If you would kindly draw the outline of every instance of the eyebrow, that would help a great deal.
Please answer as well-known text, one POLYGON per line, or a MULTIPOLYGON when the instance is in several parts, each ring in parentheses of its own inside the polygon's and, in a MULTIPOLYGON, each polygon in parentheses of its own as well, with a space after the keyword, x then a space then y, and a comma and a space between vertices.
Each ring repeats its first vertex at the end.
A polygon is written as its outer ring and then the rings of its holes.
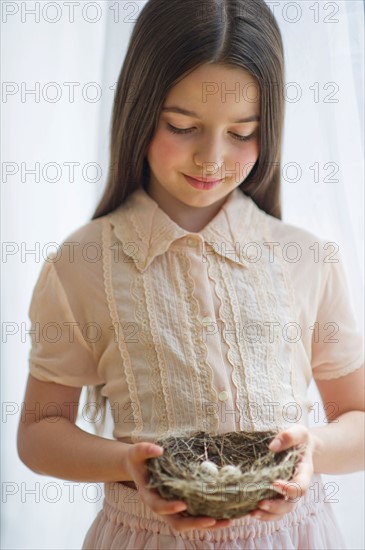
MULTIPOLYGON (((195 112, 191 111, 175 106, 170 106, 172 107, 168 107, 162 108, 162 111, 166 112, 170 112, 184 115, 196 118, 199 118, 197 114, 195 112)), ((249 122, 260 121, 260 116, 258 115, 254 115, 238 120, 233 123, 244 123, 249 122)))

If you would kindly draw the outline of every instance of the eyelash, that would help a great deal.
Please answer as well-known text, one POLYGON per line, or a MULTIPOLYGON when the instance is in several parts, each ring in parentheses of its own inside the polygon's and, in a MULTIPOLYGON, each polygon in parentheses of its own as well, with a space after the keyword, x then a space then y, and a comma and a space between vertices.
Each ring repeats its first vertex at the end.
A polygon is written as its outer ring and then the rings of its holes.
MULTIPOLYGON (((188 134, 192 132, 193 128, 183 129, 181 129, 177 128, 170 124, 167 124, 168 130, 175 134, 181 135, 188 134)), ((254 134, 252 134, 248 136, 240 136, 237 134, 231 133, 231 134, 236 140, 246 142, 251 140, 254 136, 254 134)))

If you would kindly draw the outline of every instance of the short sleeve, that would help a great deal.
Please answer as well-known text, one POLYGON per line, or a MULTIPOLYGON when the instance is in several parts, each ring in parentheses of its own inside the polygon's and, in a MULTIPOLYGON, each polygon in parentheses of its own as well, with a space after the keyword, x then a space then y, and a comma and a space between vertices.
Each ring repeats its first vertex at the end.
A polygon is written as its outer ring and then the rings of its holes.
POLYGON ((31 321, 31 340, 32 344, 29 356, 29 370, 32 376, 42 381, 51 382, 77 387, 102 384, 103 380, 99 378, 97 371, 97 364, 93 357, 92 349, 83 335, 84 324, 75 320, 67 295, 57 273, 54 261, 46 260, 34 288, 28 314, 31 321))
POLYGON ((364 363, 363 340, 362 334, 358 329, 352 308, 348 284, 340 255, 338 262, 324 263, 324 273, 321 296, 318 307, 316 323, 312 328, 313 332, 312 341, 312 353, 311 362, 314 380, 328 380, 347 375, 361 367, 364 363))

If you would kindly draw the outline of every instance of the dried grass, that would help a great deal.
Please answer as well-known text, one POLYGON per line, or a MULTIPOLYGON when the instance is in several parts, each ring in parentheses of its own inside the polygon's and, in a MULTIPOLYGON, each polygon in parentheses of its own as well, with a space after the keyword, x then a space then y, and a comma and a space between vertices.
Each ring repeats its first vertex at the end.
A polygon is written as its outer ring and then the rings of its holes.
POLYGON ((213 436, 205 432, 195 432, 187 437, 179 436, 170 436, 154 442, 164 448, 164 452, 161 456, 147 460, 147 468, 150 473, 149 488, 156 488, 161 496, 167 500, 183 500, 187 505, 187 510, 182 515, 206 515, 219 519, 240 517, 255 509, 259 501, 265 498, 283 498, 273 490, 271 484, 276 478, 288 481, 292 478, 297 463, 304 449, 303 445, 276 453, 269 450, 268 445, 275 436, 276 432, 266 431, 264 432, 234 432, 213 436), (208 460, 218 467, 218 474, 202 470, 201 463, 208 460), (236 466, 240 469, 228 472, 220 469, 227 465, 236 466))

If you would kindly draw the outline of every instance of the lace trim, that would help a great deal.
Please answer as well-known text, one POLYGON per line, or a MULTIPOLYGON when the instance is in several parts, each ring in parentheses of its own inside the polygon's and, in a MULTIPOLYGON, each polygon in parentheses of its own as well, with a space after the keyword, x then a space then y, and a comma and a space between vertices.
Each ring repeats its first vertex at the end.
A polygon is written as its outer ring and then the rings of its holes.
POLYGON ((260 320, 268 318, 268 310, 265 306, 266 302, 263 293, 263 286, 258 276, 257 267, 253 264, 249 272, 245 271, 245 277, 237 278, 235 285, 233 281, 232 272, 229 264, 219 264, 220 270, 215 265, 210 268, 211 277, 216 280, 216 292, 220 302, 220 316, 226 328, 231 329, 228 325, 228 319, 233 319, 235 332, 235 339, 227 338, 227 333, 223 331, 224 339, 229 348, 227 356, 233 370, 232 375, 232 380, 237 389, 236 406, 240 413, 240 430, 250 430, 259 429, 259 420, 256 415, 263 415, 263 405, 266 399, 271 402, 271 392, 274 380, 269 381, 268 372, 272 372, 267 367, 270 363, 270 358, 275 351, 265 346, 249 339, 243 331, 250 323, 258 323, 261 328, 260 320), (237 292, 242 295, 244 302, 241 307, 237 292), (258 392, 257 378, 260 378, 260 392, 258 392), (244 403, 244 411, 241 410, 244 403))
MULTIPOLYGON (((135 213, 135 209, 133 209, 133 207, 130 203, 133 197, 131 197, 129 202, 126 205, 126 213, 128 217, 129 217, 133 227, 134 231, 141 243, 149 243, 149 238, 144 232, 140 226, 136 217, 135 213)), ((134 235, 132 231, 130 237, 134 235)))
MULTIPOLYGON (((151 329, 151 345, 146 350, 146 355, 149 365, 153 364, 156 356, 161 383, 161 388, 164 397, 160 391, 155 397, 156 408, 160 411, 165 408, 164 418, 167 417, 169 425, 175 425, 175 416, 176 412, 174 408, 174 403, 172 399, 166 375, 164 371, 164 366, 166 362, 164 358, 163 346, 160 337, 159 325, 157 319, 159 309, 159 305, 155 301, 155 293, 153 290, 153 282, 156 278, 156 274, 152 275, 156 269, 156 263, 153 267, 143 274, 144 292, 146 298, 145 305, 145 315, 148 317, 151 329)), ((156 369, 153 372, 153 381, 157 374, 156 369)))
MULTIPOLYGON (((291 343, 287 341, 283 342, 283 322, 291 322, 296 321, 293 289, 291 285, 291 279, 284 260, 281 247, 276 247, 275 254, 273 262, 270 261, 270 250, 265 248, 266 252, 266 262, 268 270, 262 269, 262 275, 265 280, 264 285, 265 293, 268 299, 269 313, 269 319, 277 323, 281 332, 281 337, 276 333, 273 345, 269 346, 270 360, 268 364, 268 370, 272 385, 272 388, 276 395, 275 400, 279 402, 281 406, 288 404, 283 402, 283 398, 287 394, 283 384, 290 387, 292 398, 296 403, 301 403, 301 399, 296 399, 295 394, 295 387, 296 381, 295 377, 294 360, 295 343, 291 343), (287 359, 284 365, 281 359, 280 352, 281 350, 287 359)), ((268 243, 273 242, 268 223, 267 214, 258 213, 261 218, 262 238, 262 243, 268 243)), ((275 409, 277 414, 275 416, 278 430, 287 424, 279 413, 279 409, 275 409)))
MULTIPOLYGON (((278 395, 279 391, 279 386, 278 381, 282 367, 279 363, 278 358, 279 336, 275 334, 273 343, 270 340, 270 327, 266 331, 265 320, 271 322, 278 322, 280 327, 280 318, 277 313, 278 304, 277 299, 272 289, 272 281, 270 276, 266 269, 266 265, 259 267, 255 266, 252 273, 253 277, 253 283, 256 289, 257 297, 257 304, 260 308, 262 325, 265 329, 263 332, 263 338, 265 339, 266 355, 266 367, 265 371, 267 388, 269 388, 267 395, 269 403, 280 403, 281 401, 278 395)), ((278 417, 279 413, 275 405, 272 410, 274 417, 273 421, 278 429, 278 417)))
POLYGON ((232 366, 232 381, 237 389, 236 406, 240 412, 240 429, 264 429, 276 423, 276 429, 283 425, 280 415, 280 408, 289 397, 295 399, 294 385, 296 381, 293 367, 294 363, 293 355, 295 344, 280 338, 276 329, 272 341, 267 328, 268 322, 278 323, 279 330, 283 330, 283 324, 295 319, 294 297, 290 278, 281 255, 274 263, 270 262, 269 252, 261 243, 271 240, 266 215, 257 209, 252 211, 250 231, 245 234, 247 242, 255 242, 261 246, 262 257, 256 262, 252 262, 249 269, 243 268, 239 270, 215 255, 209 255, 209 275, 215 283, 216 293, 220 301, 219 312, 225 328, 223 335, 228 348, 227 355, 228 361, 232 366), (261 339, 249 338, 242 330, 251 323, 259 323, 261 339), (235 338, 227 337, 227 329, 235 331, 235 338), (248 414, 242 414, 242 404, 247 405, 248 414), (275 408, 269 412, 265 410, 271 402, 275 408), (262 417, 261 423, 257 416, 261 411, 262 417), (257 387, 259 377, 261 388, 257 387), (229 326, 232 321, 234 326, 229 326))
MULTIPOLYGON (((245 336, 243 345, 236 346, 229 351, 228 358, 234 355, 237 366, 232 374, 232 379, 241 395, 244 386, 246 394, 245 398, 249 408, 249 413, 252 429, 258 429, 257 421, 255 421, 255 406, 265 404, 265 397, 270 400, 271 396, 270 390, 276 387, 274 373, 271 367, 276 354, 273 346, 260 347, 255 341, 251 341, 245 336), (260 376, 266 381, 262 385, 259 399, 255 398, 255 388, 257 388, 257 369, 261 365, 268 365, 264 372, 260 372, 260 376), (242 368, 246 363, 249 368, 242 368)), ((236 312, 234 318, 240 318, 240 327, 248 323, 256 323, 270 318, 266 292, 268 285, 259 278, 266 275, 264 268, 259 270, 257 263, 253 262, 246 256, 242 262, 247 268, 240 272, 235 285, 230 277, 226 273, 226 281, 230 280, 228 294, 234 296, 236 312), (245 297, 245 305, 240 307, 240 301, 236 291, 239 281, 241 282, 240 294, 245 297)), ((256 244, 261 234, 262 228, 262 214, 252 200, 247 199, 244 220, 237 212, 233 228, 235 237, 242 245, 242 235, 246 237, 246 242, 256 244)), ((240 418, 240 429, 247 429, 245 417, 241 413, 240 418)), ((240 402, 238 397, 236 405, 240 409, 240 402)), ((238 340, 239 344, 242 338, 238 340)))
POLYGON ((151 377, 151 385, 153 397, 152 410, 152 424, 158 427, 154 431, 156 434, 156 438, 162 437, 167 431, 169 427, 168 417, 166 409, 164 405, 164 395, 160 375, 160 370, 157 355, 155 351, 152 335, 152 327, 146 310, 147 298, 147 293, 144 282, 145 275, 138 274, 131 286, 131 294, 135 302, 135 317, 141 330, 139 331, 140 341, 144 347, 144 353, 145 361, 150 365, 151 377), (145 296, 145 301, 142 297, 145 296))
MULTIPOLYGON (((280 319, 277 313, 277 300, 272 290, 272 280, 266 270, 267 266, 264 260, 261 259, 258 264, 254 264, 251 274, 251 284, 256 296, 256 307, 259 311, 259 321, 261 339, 263 339, 262 352, 258 357, 258 365, 261 359, 263 363, 263 370, 260 374, 264 380, 265 389, 261 387, 262 397, 259 398, 264 408, 266 404, 280 403, 282 401, 275 396, 278 392, 280 381, 280 368, 277 360, 279 339, 278 335, 276 334, 272 343, 270 340, 270 325, 267 331, 267 322, 278 321, 280 324, 280 319)), ((278 409, 273 405, 268 414, 269 416, 273 415, 272 423, 278 428, 278 409)), ((251 379, 251 387, 255 387, 254 373, 251 379)), ((252 343, 252 355, 258 354, 254 349, 255 343, 252 343)), ((262 429, 268 428, 267 424, 262 422, 262 429)), ((253 309, 253 318, 255 314, 253 309)))
MULTIPOLYGON (((202 417, 202 408, 198 406, 202 401, 202 397, 200 387, 199 374, 194 366, 196 363, 196 358, 193 352, 193 343, 188 320, 191 314, 188 306, 187 299, 188 294, 186 290, 185 280, 186 274, 182 269, 182 275, 181 277, 176 265, 173 279, 176 281, 175 295, 176 303, 176 313, 181 312, 180 319, 180 327, 181 341, 187 365, 191 365, 189 373, 190 377, 191 399, 191 406, 194 407, 193 419, 190 426, 200 430, 204 429, 202 417)), ((184 262, 183 254, 175 253, 175 257, 179 262, 179 266, 183 268, 184 262)))
POLYGON ((313 369, 313 376, 315 380, 330 380, 337 379, 343 376, 345 376, 363 367, 364 367, 364 363, 359 364, 361 365, 356 364, 348 365, 348 366, 336 371, 329 371, 320 373, 316 373, 316 368, 313 369))
MULTIPOLYGON (((299 315, 292 279, 286 262, 284 258, 282 247, 279 248, 280 253, 275 256, 276 261, 279 261, 284 288, 288 299, 288 308, 290 317, 294 322, 298 323, 299 315)), ((298 387, 298 381, 296 371, 296 365, 300 364, 297 362, 298 344, 295 342, 289 344, 290 354, 290 384, 292 389, 292 393, 294 401, 305 408, 307 408, 305 397, 300 395, 301 393, 298 387)), ((265 231, 265 242, 272 242, 272 237, 269 227, 267 215, 264 215, 264 222, 263 226, 265 231)))
MULTIPOLYGON (((196 429, 208 431, 209 433, 216 434, 219 426, 219 419, 217 413, 218 404, 217 393, 213 385, 214 374, 212 368, 207 361, 208 351, 207 346, 203 340, 202 335, 202 328, 199 319, 199 304, 194 294, 195 286, 194 280, 191 274, 191 264, 187 255, 183 252, 175 252, 185 270, 187 286, 183 289, 181 284, 181 290, 185 290, 184 303, 189 306, 184 317, 190 325, 189 333, 192 334, 193 344, 196 356, 195 362, 188 344, 185 349, 189 351, 189 357, 192 367, 192 372, 194 379, 193 388, 201 387, 201 395, 199 400, 194 399, 195 404, 202 403, 202 409, 196 408, 197 419, 196 424, 196 429), (204 403, 208 403, 208 406, 215 405, 213 415, 210 410, 204 409, 205 414, 203 417, 203 411, 204 403), (198 372, 193 366, 196 364, 198 372)), ((178 277, 177 280, 182 282, 184 277, 178 277)))
MULTIPOLYGON (((138 276, 138 281, 131 286, 132 297, 135 302, 135 316, 143 328, 141 342, 144 346, 144 356, 150 368, 153 392, 153 419, 158 419, 157 423, 159 433, 186 433, 190 430, 207 429, 203 416, 204 400, 216 401, 212 392, 212 369, 206 364, 207 348, 200 338, 201 327, 197 319, 198 305, 193 295, 194 285, 190 272, 191 266, 188 258, 185 253, 176 251, 167 253, 151 265, 149 270, 138 276), (189 398, 189 408, 185 406, 189 398)), ((210 419, 213 429, 218 420, 213 414, 210 419)), ((148 421, 146 425, 154 431, 155 426, 150 426, 148 421)))
POLYGON ((240 341, 239 329, 241 325, 240 316, 234 289, 225 263, 225 268, 218 269, 218 265, 222 266, 217 258, 209 255, 209 259, 208 272, 210 277, 215 284, 215 290, 220 303, 219 308, 219 316, 224 326, 223 334, 225 342, 229 345, 227 356, 228 360, 232 367, 232 380, 237 390, 237 396, 236 405, 240 413, 240 430, 249 430, 254 429, 253 418, 252 420, 251 409, 249 406, 249 415, 251 423, 249 427, 243 425, 242 417, 239 404, 245 403, 249 403, 247 386, 243 368, 241 374, 238 371, 239 364, 244 365, 244 355, 241 349, 238 351, 236 341, 232 342, 231 339, 227 339, 226 334, 232 328, 228 326, 227 319, 233 318, 235 333, 235 337, 238 342, 240 341), (241 375, 244 380, 241 384, 241 375))
MULTIPOLYGON (((289 273, 288 267, 284 258, 282 249, 280 246, 280 254, 277 256, 280 263, 281 270, 281 274, 286 295, 288 299, 288 304, 289 314, 292 320, 295 322, 299 319, 296 304, 292 279, 289 273)), ((289 362, 290 368, 290 381, 292 389, 293 399, 300 404, 302 400, 299 396, 299 392, 297 386, 297 380, 295 366, 297 363, 295 358, 297 349, 297 343, 293 343, 289 345, 290 353, 290 358, 289 362)), ((264 219, 265 238, 265 242, 272 242, 272 237, 269 228, 267 216, 265 214, 264 219)))
POLYGON ((125 343, 125 339, 121 323, 117 311, 114 295, 111 270, 111 240, 110 217, 108 214, 103 220, 102 234, 103 262, 104 287, 110 314, 114 329, 118 331, 117 338, 118 346, 124 367, 125 375, 130 394, 131 402, 137 405, 137 411, 132 406, 135 426, 136 426, 131 435, 132 441, 138 441, 138 433, 142 430, 143 426, 140 403, 138 396, 134 375, 129 356, 125 343))
POLYGON ((129 354, 124 361, 130 396, 133 401, 143 403, 144 409, 153 412, 148 418, 143 418, 135 432, 146 434, 164 435, 206 429, 213 432, 218 424, 217 412, 208 411, 209 419, 203 418, 206 405, 218 403, 212 387, 213 371, 207 363, 208 349, 201 336, 201 325, 198 319, 198 303, 194 296, 194 282, 190 272, 191 268, 190 260, 185 252, 168 251, 142 273, 137 272, 137 266, 122 263, 132 271, 127 275, 131 283, 129 289, 126 288, 126 277, 121 278, 117 264, 113 276, 114 290, 110 282, 109 294, 114 293, 114 300, 109 298, 111 310, 116 309, 113 314, 114 320, 125 316, 125 312, 134 311, 134 315, 140 334, 137 344, 132 344, 130 340, 125 344, 129 354), (130 363, 135 364, 135 371, 131 371, 130 363), (142 395, 147 396, 148 402, 142 401, 142 395))

